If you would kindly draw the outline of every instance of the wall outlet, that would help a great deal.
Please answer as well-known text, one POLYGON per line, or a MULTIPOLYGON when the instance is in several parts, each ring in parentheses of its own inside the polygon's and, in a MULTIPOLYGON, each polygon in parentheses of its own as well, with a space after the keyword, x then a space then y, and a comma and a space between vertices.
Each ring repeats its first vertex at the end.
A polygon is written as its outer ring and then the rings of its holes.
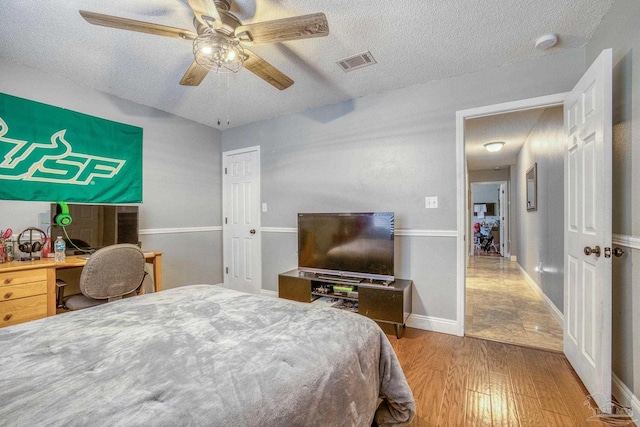
POLYGON ((429 209, 434 208, 438 208, 438 197, 436 196, 428 196, 430 197, 425 197, 425 208, 429 209))
POLYGON ((267 203, 262 203, 262 212, 267 212, 267 203))

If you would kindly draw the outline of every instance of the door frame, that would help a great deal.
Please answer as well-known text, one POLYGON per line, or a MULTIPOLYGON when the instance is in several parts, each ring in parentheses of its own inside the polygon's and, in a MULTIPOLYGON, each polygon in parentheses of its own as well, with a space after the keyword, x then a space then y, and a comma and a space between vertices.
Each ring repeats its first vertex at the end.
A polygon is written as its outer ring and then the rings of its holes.
POLYGON ((499 216, 501 217, 500 228, 500 255, 509 260, 511 256, 510 234, 511 220, 510 222, 511 210, 511 195, 510 193, 511 189, 510 180, 508 181, 502 181, 500 185, 499 192, 500 192, 499 197, 500 209, 499 216))
POLYGON ((470 187, 467 170, 465 150, 465 120, 469 119, 502 114, 517 111, 556 106, 562 106, 569 93, 564 92, 550 95, 478 107, 464 110, 456 111, 456 154, 457 203, 459 207, 457 217, 457 230, 459 230, 457 240, 457 308, 456 320, 458 336, 465 336, 465 304, 466 292, 467 242, 472 236, 467 237, 469 232, 467 224, 471 222, 468 218, 469 212, 469 202, 468 198, 470 187))
MULTIPOLYGON (((223 254, 223 281, 224 287, 228 287, 228 268, 230 245, 228 238, 228 229, 225 223, 225 219, 227 216, 227 185, 228 175, 224 172, 230 156, 252 152, 256 152, 258 165, 261 166, 261 159, 260 146, 252 146, 244 148, 226 151, 222 152, 222 216, 223 246, 222 250, 223 254)), ((252 255, 256 257, 257 266, 257 279, 260 283, 262 289, 262 262, 261 239, 261 209, 256 217, 256 222, 255 227, 257 231, 255 237, 258 241, 257 245, 258 249, 257 253, 252 255)), ((260 206, 261 196, 260 192, 261 186, 261 168, 259 167, 257 177, 258 181, 253 197, 256 203, 255 206, 260 206)))

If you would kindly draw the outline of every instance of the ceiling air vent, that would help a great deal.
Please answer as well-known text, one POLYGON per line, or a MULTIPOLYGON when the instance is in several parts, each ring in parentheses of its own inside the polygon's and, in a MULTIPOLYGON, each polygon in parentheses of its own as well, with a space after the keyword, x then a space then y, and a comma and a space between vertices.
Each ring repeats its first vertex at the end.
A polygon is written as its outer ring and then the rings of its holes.
POLYGON ((337 62, 337 63, 343 70, 343 71, 347 72, 377 63, 370 52, 368 51, 363 53, 346 58, 337 62))

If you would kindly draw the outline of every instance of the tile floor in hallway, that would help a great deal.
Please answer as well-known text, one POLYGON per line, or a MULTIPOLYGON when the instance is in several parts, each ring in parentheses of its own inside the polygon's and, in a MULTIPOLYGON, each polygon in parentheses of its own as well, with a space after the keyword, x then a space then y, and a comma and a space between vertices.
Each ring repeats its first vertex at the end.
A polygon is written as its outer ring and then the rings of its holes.
POLYGON ((515 262, 499 257, 486 257, 474 256, 469 259, 466 281, 466 335, 475 337, 557 351, 562 351, 562 329, 556 320, 547 309, 538 293, 532 289, 525 279, 523 274, 515 262))

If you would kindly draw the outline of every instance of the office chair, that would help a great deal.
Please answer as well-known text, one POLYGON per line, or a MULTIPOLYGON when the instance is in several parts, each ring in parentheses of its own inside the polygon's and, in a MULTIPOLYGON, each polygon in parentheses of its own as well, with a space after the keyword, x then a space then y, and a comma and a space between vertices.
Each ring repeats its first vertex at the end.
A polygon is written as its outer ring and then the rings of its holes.
POLYGON ((71 310, 77 310, 98 305, 125 297, 134 296, 138 294, 147 273, 144 269, 145 263, 144 253, 135 245, 129 244, 116 244, 101 249, 93 253, 82 270, 79 283, 82 294, 72 295, 64 298, 63 293, 66 285, 64 281, 58 280, 56 284, 58 288, 57 301, 57 306, 71 310))

